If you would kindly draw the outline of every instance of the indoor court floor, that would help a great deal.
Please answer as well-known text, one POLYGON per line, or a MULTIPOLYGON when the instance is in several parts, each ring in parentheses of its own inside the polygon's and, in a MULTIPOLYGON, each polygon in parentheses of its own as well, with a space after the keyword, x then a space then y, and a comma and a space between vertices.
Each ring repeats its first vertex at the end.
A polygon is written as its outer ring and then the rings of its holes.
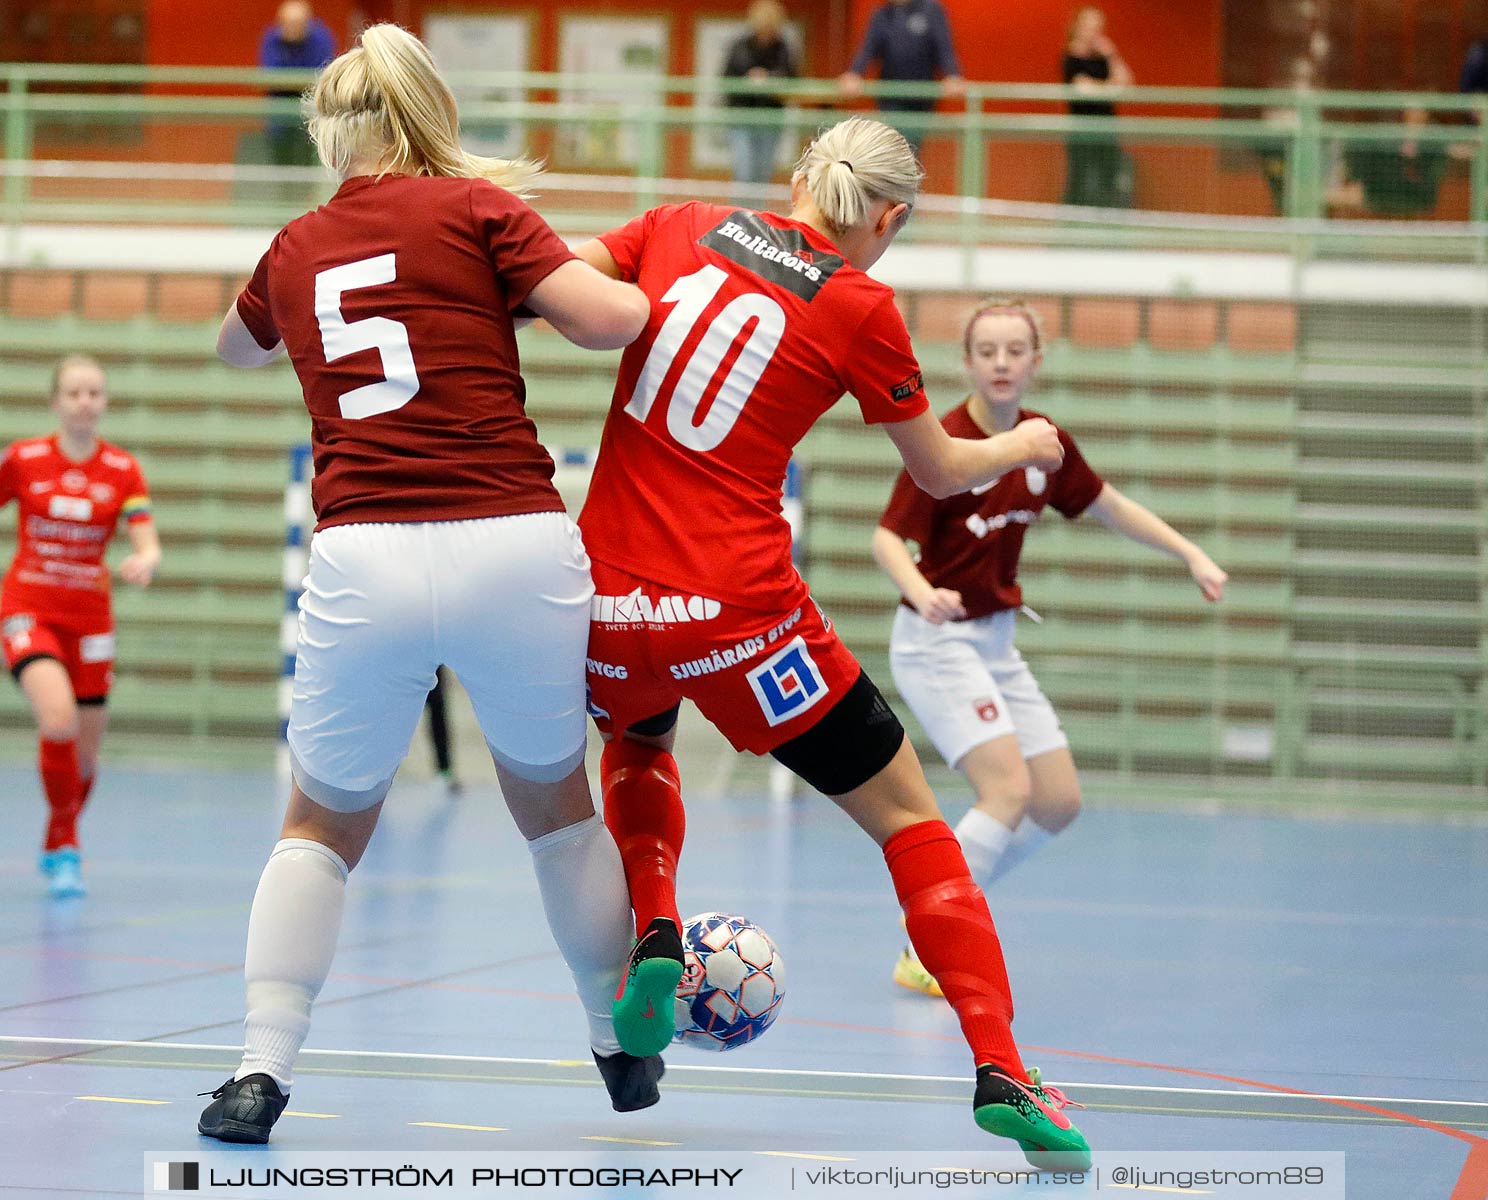
MULTIPOLYGON (((1079 822, 990 894, 1009 964, 1024 1057, 1088 1107, 1074 1116, 1101 1158, 1117 1151, 1344 1151, 1350 1199, 1483 1200, 1488 1181, 1488 824, 1420 819, 1314 818, 1101 807, 1098 794, 1079 822)), ((319 1004, 290 1105, 273 1136, 278 1150, 606 1151, 644 1156, 661 1146, 847 1163, 864 1151, 1005 1149, 969 1119, 969 1061, 950 1008, 889 982, 902 935, 887 873, 873 845, 820 796, 782 804, 743 784, 692 797, 680 888, 684 913, 716 908, 750 916, 778 942, 790 969, 783 1016, 758 1043, 726 1056, 674 1049, 661 1105, 637 1114, 613 1114, 588 1059, 583 1024, 565 969, 548 939, 525 851, 491 782, 450 798, 435 781, 396 784, 376 839, 352 879, 340 953, 319 1004)), ((33 773, 0 769, 7 832, 0 867, 0 1196, 48 1198, 138 1195, 142 1153, 217 1149, 194 1132, 200 1098, 235 1067, 241 1030, 241 962, 249 902, 279 820, 281 786, 270 772, 170 772, 107 768, 83 825, 88 898, 54 902, 43 896, 32 845, 43 816, 33 773)), ((965 800, 945 794, 953 821, 965 800)))

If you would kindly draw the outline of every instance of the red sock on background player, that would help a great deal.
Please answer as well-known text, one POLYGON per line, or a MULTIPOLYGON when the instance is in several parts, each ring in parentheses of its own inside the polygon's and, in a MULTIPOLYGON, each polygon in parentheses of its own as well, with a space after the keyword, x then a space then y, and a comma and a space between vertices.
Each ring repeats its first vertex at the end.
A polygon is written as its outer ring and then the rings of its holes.
POLYGON ((64 846, 77 846, 76 822, 85 792, 79 772, 75 739, 57 740, 40 739, 38 765, 50 813, 43 850, 52 851, 64 846))
POLYGON ((680 792, 679 773, 675 758, 665 750, 621 737, 606 744, 601 761, 601 783, 605 821, 619 848, 634 909, 638 936, 643 936, 653 920, 661 916, 674 922, 680 932, 681 920, 676 900, 676 870, 685 835, 685 812, 680 792))
POLYGON ((1011 1032, 1013 1003, 1000 943, 984 897, 972 879, 956 837, 945 821, 933 820, 910 825, 891 836, 882 848, 914 947, 927 970, 936 978, 958 1017, 978 1065, 993 1064, 1021 1082, 1028 1079, 1011 1032))

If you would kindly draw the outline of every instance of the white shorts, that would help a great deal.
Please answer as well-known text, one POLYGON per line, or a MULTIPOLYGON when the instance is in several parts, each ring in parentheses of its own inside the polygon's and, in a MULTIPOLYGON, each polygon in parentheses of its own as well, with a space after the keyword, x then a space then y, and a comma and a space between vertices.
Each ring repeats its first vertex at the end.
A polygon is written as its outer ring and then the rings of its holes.
POLYGON ((314 534, 299 615, 299 632, 288 740, 295 779, 312 801, 341 812, 359 811, 383 799, 406 752, 441 664, 458 674, 496 762, 520 777, 544 783, 561 779, 583 760, 586 734, 585 662, 593 584, 579 529, 561 511, 461 521, 337 525, 314 534))
POLYGON ((954 767, 973 747, 1012 733, 1025 760, 1069 745, 1054 710, 1013 641, 1016 614, 1009 609, 973 620, 934 625, 906 606, 899 605, 891 632, 890 659, 894 682, 947 763, 954 767))

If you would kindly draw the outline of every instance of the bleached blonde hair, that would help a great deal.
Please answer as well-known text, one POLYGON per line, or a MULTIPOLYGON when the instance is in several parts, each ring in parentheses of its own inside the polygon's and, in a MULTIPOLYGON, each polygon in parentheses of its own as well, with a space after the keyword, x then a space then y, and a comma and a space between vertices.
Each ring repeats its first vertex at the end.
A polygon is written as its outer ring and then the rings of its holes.
POLYGON ((802 154, 795 167, 793 178, 802 178, 813 201, 834 234, 840 234, 862 222, 872 201, 879 199, 913 205, 925 173, 904 136, 881 121, 855 115, 821 132, 802 154))
POLYGON ((54 398, 58 395, 63 374, 68 370, 74 368, 90 368, 98 371, 105 379, 105 393, 107 390, 106 373, 100 363, 92 356, 82 353, 70 353, 59 360, 54 366, 49 396, 54 398))
POLYGON ((537 164, 527 159, 499 159, 470 154, 460 146, 457 102, 422 41, 394 23, 370 25, 361 35, 360 44, 339 56, 325 68, 304 100, 308 130, 325 165, 344 179, 355 160, 382 161, 384 173, 484 179, 524 196, 541 171, 537 164))

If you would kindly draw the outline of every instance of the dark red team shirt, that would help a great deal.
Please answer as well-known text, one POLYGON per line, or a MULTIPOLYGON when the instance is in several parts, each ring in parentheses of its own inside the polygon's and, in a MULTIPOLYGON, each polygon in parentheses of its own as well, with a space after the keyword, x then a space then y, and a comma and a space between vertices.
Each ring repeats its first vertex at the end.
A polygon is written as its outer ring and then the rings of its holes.
POLYGON ((784 476, 792 448, 845 392, 853 393, 868 424, 906 420, 928 409, 915 356, 891 289, 848 264, 829 240, 803 224, 770 214, 692 203, 656 208, 602 237, 626 280, 637 282, 653 304, 649 325, 624 354, 581 524, 590 555, 642 578, 755 610, 799 602, 805 588, 791 562, 791 533, 780 509, 784 476))
POLYGON ((536 212, 513 194, 482 179, 392 176, 348 178, 325 205, 293 221, 276 236, 237 302, 238 312, 257 342, 266 349, 283 339, 298 376, 311 417, 315 474, 312 493, 319 528, 352 522, 406 522, 476 518, 563 509, 552 483, 553 466, 524 410, 525 394, 511 312, 537 283, 575 256, 536 212))
POLYGON ((76 462, 61 452, 56 435, 12 443, 0 461, 0 506, 14 499, 19 509, 16 555, 4 579, 0 613, 28 612, 43 622, 92 632, 108 620, 110 609, 110 579, 103 555, 122 514, 130 523, 151 519, 150 501, 144 477, 135 459, 119 448, 99 440, 94 454, 84 462, 76 462))
MULTIPOLYGON (((937 500, 917 487, 906 471, 898 479, 879 525, 920 546, 919 569, 933 586, 960 592, 969 620, 1022 605, 1022 592, 1015 576, 1026 531, 1048 505, 1072 520, 1098 498, 1105 482, 1090 468, 1067 431, 1057 430, 1065 455, 1062 466, 1052 474, 1030 467, 1007 472, 990 487, 937 500)), ((944 428, 953 437, 976 439, 990 436, 974 423, 964 402, 943 417, 944 428)), ((1018 422, 1045 416, 1032 410, 1020 409, 1018 422)))

